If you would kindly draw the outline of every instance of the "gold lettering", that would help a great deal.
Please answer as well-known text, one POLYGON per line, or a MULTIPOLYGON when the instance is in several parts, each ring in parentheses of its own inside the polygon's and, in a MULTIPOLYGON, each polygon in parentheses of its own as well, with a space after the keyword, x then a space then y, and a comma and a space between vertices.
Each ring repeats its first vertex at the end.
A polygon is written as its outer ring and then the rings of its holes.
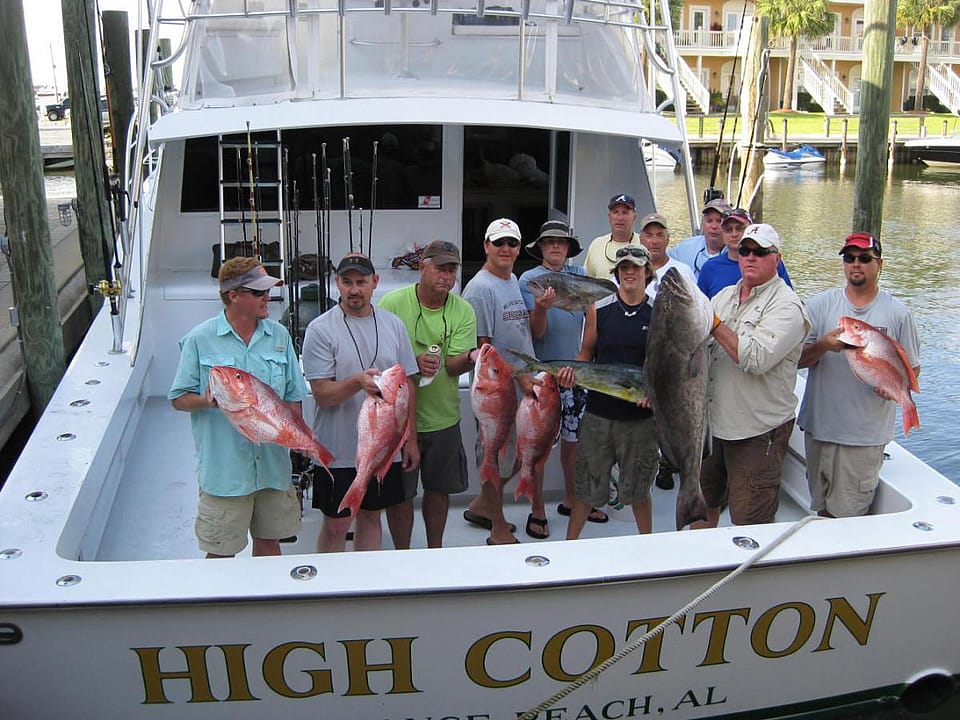
POLYGON ((861 646, 866 646, 879 600, 885 593, 866 594, 869 599, 869 607, 865 618, 861 618, 847 600, 843 597, 827 598, 830 608, 822 639, 815 651, 820 651, 833 649, 830 643, 835 621, 839 620, 861 646))
POLYGON ((501 688, 512 687, 523 683, 530 679, 531 673, 529 666, 525 671, 513 678, 499 680, 492 677, 486 669, 486 657, 493 645, 502 640, 518 640, 524 644, 529 651, 531 644, 531 632, 505 631, 491 634, 480 638, 470 646, 465 657, 465 668, 467 676, 477 685, 488 688, 501 688))
POLYGON ((264 680, 273 692, 281 696, 291 698, 305 698, 333 692, 330 670, 303 670, 311 679, 311 687, 305 691, 297 691, 291 688, 285 678, 284 668, 288 655, 295 650, 303 649, 316 653, 321 659, 325 660, 324 643, 288 642, 275 647, 268 652, 264 658, 262 665, 262 672, 264 680))
POLYGON ((562 630, 549 639, 543 650, 542 663, 544 669, 548 676, 555 680, 566 682, 574 681, 581 675, 612 656, 615 650, 615 641, 611 632, 602 626, 594 625, 579 625, 562 630), (586 633, 592 635, 597 643, 593 660, 589 666, 579 673, 569 673, 562 666, 562 655, 564 646, 570 638, 581 633, 586 633))
POLYGON ((764 612, 758 619, 751 632, 751 645, 754 652, 761 657, 768 658, 777 658, 786 656, 797 652, 810 637, 814 629, 816 618, 814 609, 809 604, 797 602, 798 603, 784 603, 773 607, 764 612), (770 648, 768 642, 770 630, 774 621, 779 614, 790 609, 797 612, 799 620, 795 636, 789 645, 780 651, 775 651, 770 648))
POLYGON ((222 645, 218 646, 223 653, 226 665, 227 677, 229 685, 229 694, 224 701, 246 701, 259 700, 260 698, 253 696, 249 688, 244 655, 245 650, 251 644, 239 644, 237 645, 222 645))
MULTIPOLYGON (((663 640, 666 630, 649 639, 643 646, 641 665, 633 674, 639 674, 662 671, 666 670, 660 663, 663 640)), ((625 639, 629 640, 632 633, 639 628, 644 628, 647 632, 667 619, 666 617, 629 621, 625 639)), ((685 622, 685 616, 681 616, 676 622, 682 634, 685 622)))
POLYGON ((139 658, 145 693, 144 704, 162 704, 171 702, 164 693, 163 682, 167 680, 180 679, 189 680, 191 689, 190 703, 209 702, 217 702, 211 691, 209 676, 205 658, 205 653, 210 646, 179 646, 178 648, 184 655, 187 665, 186 670, 178 672, 174 671, 164 672, 160 670, 159 654, 163 647, 132 648, 139 658))
POLYGON ((724 653, 730 622, 733 617, 742 617, 746 625, 749 619, 750 608, 738 608, 734 609, 699 613, 694 616, 693 631, 703 621, 712 619, 710 634, 705 655, 698 667, 729 663, 725 658, 724 653))
POLYGON ((370 688, 367 675, 372 671, 388 671, 392 674, 393 686, 387 694, 417 693, 422 692, 413 685, 412 644, 415 638, 411 637, 402 638, 384 638, 385 642, 391 647, 392 663, 372 664, 367 661, 366 648, 373 640, 357 640, 337 641, 346 648, 349 684, 345 696, 375 694, 370 688))

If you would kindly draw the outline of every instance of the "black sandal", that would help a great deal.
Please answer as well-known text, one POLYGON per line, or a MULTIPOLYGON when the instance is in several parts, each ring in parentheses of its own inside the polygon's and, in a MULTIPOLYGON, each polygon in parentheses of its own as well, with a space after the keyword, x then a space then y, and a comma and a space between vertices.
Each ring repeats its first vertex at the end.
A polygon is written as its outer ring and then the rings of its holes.
POLYGON ((546 539, 549 537, 549 533, 547 529, 548 521, 546 518, 535 518, 532 513, 528 515, 525 531, 528 536, 535 539, 546 539), (539 527, 542 534, 538 534, 533 531, 533 527, 539 527))

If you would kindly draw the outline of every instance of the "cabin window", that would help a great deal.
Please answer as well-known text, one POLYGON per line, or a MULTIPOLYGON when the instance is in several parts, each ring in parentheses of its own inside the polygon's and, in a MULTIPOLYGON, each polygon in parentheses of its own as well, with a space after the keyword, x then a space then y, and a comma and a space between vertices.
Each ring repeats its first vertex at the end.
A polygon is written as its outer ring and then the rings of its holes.
MULTIPOLYGON (((286 181, 292 204, 304 211, 316 209, 315 198, 323 202, 322 146, 325 142, 330 182, 331 210, 344 210, 348 189, 344 179, 343 138, 349 138, 353 207, 368 209, 375 191, 377 209, 439 209, 442 190, 442 127, 437 125, 366 126, 315 128, 281 131, 281 152, 286 149, 286 181), (373 142, 378 142, 376 164, 376 189, 373 185, 373 142)), ((218 137, 206 137, 186 140, 181 212, 217 212, 220 206, 219 193, 218 137)), ((249 203, 249 171, 246 149, 247 139, 244 134, 223 137, 222 162, 224 189, 224 209, 236 211, 249 203)), ((253 171, 259 194, 272 191, 273 197, 263 197, 263 207, 277 207, 276 189, 277 161, 276 132, 252 133, 251 144, 257 146, 253 171)))

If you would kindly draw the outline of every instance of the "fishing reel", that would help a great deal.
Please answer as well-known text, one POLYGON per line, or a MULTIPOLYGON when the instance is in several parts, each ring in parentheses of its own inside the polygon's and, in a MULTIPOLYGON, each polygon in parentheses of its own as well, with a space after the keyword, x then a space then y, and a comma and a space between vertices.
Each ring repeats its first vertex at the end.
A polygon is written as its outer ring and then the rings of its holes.
POLYGON ((118 280, 112 280, 112 281, 104 279, 98 283, 90 286, 90 293, 97 293, 106 298, 119 297, 122 290, 121 282, 118 280))
POLYGON ((705 205, 710 202, 717 199, 724 199, 724 193, 720 188, 709 187, 703 190, 703 204, 705 205))

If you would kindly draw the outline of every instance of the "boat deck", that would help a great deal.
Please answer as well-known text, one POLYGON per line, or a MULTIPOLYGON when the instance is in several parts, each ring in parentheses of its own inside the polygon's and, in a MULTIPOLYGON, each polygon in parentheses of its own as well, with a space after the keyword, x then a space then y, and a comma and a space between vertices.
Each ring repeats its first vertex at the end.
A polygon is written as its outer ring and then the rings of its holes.
MULTIPOLYGON (((196 505, 197 486, 193 468, 193 441, 187 416, 174 410, 165 398, 152 397, 145 404, 123 479, 119 485, 95 561, 124 561, 201 558, 193 528, 196 505)), ((515 481, 508 486, 505 516, 518 527, 516 535, 522 543, 552 542, 565 539, 567 518, 556 513, 562 483, 554 457, 547 469, 546 492, 550 537, 546 540, 535 540, 523 533, 530 504, 524 499, 515 503, 511 497, 515 481)), ((451 506, 444 538, 445 546, 480 546, 485 544, 488 532, 463 520, 462 512, 476 493, 472 472, 469 491, 451 497, 451 506)), ((591 538, 636 535, 635 523, 629 509, 617 510, 607 507, 611 520, 606 524, 587 523, 581 537, 591 538)), ((305 499, 303 523, 297 542, 283 545, 283 554, 310 553, 314 551, 323 513, 310 507, 309 499, 305 499)), ((674 531, 674 512, 677 490, 665 491, 654 487, 652 493, 654 504, 654 532, 674 531)), ((792 522, 807 513, 788 493, 782 492, 777 521, 792 522)), ((412 548, 426 548, 426 539, 417 499, 412 548)), ((393 547, 384 521, 383 548, 393 547)), ((730 525, 726 511, 721 518, 721 525, 730 525)), ((250 555, 250 544, 240 555, 250 555)), ((473 452, 468 446, 468 459, 473 452)), ((787 462, 800 462, 793 457, 787 462)))

